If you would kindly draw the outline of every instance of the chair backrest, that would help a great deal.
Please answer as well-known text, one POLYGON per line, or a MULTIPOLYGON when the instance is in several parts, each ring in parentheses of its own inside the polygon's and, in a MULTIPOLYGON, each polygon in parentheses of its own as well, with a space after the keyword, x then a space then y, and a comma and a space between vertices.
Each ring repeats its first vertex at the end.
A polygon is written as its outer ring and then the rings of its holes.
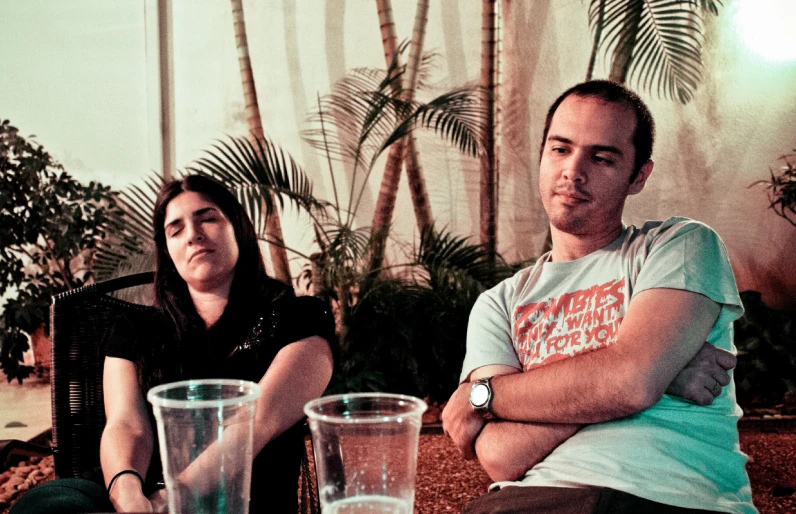
POLYGON ((99 452, 100 440, 106 421, 104 412, 102 378, 104 359, 101 353, 101 346, 110 328, 121 318, 150 311, 153 307, 126 302, 108 295, 112 291, 153 283, 153 272, 146 272, 104 281, 53 296, 50 313, 50 334, 52 341, 52 358, 51 381, 54 467, 57 477, 78 477, 100 466, 99 452))

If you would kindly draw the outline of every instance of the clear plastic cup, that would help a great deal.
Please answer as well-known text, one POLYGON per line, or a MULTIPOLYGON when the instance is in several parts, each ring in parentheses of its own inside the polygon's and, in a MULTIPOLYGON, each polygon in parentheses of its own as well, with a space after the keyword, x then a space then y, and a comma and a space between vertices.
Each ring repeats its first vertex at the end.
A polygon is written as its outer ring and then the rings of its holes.
POLYGON ((256 401, 261 392, 259 385, 250 381, 218 379, 206 379, 175 382, 155 387, 148 392, 147 397, 152 404, 157 424, 159 447, 171 514, 183 513, 248 514, 251 483, 253 423, 256 401))
POLYGON ((313 444, 322 514, 409 514, 413 512, 418 444, 422 413, 428 408, 422 400, 409 396, 379 393, 364 393, 331 396, 313 400, 305 405, 304 410, 308 417, 313 444))

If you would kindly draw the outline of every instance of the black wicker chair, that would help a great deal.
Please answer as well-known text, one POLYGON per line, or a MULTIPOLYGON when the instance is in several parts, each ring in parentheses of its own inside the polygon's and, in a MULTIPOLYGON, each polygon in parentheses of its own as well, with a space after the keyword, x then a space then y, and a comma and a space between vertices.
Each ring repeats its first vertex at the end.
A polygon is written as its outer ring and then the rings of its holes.
POLYGON ((100 348, 108 330, 117 320, 134 315, 146 315, 153 307, 131 303, 112 297, 109 293, 127 288, 153 283, 153 272, 147 272, 125 276, 93 284, 53 296, 51 307, 52 366, 51 371, 52 420, 53 426, 52 436, 55 474, 61 478, 78 477, 100 466, 99 452, 101 435, 105 425, 102 382, 103 360, 100 348))
MULTIPOLYGON (((108 331, 118 319, 130 316, 142 317, 154 312, 154 307, 132 303, 110 296, 109 293, 136 286, 152 284, 154 275, 151 271, 100 282, 57 295, 52 298, 51 313, 52 363, 51 374, 52 420, 52 447, 56 477, 62 478, 79 477, 97 468, 100 464, 99 450, 101 437, 106 421, 104 411, 102 379, 104 359, 101 354, 101 345, 108 331)), ((312 457, 305 454, 301 464, 300 496, 301 512, 319 513, 317 486, 311 474, 309 462, 312 457)))

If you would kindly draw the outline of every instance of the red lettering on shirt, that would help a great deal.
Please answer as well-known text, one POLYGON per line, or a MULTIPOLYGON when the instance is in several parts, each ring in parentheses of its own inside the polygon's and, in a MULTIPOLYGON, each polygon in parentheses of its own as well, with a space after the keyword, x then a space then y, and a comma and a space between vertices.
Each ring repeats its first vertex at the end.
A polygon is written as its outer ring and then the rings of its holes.
POLYGON ((514 343, 522 364, 525 371, 566 358, 605 347, 615 342, 622 319, 621 315, 626 295, 625 279, 621 278, 587 288, 518 307, 514 313, 514 343))

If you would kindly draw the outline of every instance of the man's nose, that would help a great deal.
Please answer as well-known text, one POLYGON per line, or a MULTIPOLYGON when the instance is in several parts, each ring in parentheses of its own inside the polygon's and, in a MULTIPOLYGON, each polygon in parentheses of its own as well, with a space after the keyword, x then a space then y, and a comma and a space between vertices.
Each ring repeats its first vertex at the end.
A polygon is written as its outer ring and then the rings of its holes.
POLYGON ((564 169, 562 174, 565 179, 571 182, 585 183, 587 180, 587 174, 588 156, 580 152, 573 152, 566 161, 564 169))

